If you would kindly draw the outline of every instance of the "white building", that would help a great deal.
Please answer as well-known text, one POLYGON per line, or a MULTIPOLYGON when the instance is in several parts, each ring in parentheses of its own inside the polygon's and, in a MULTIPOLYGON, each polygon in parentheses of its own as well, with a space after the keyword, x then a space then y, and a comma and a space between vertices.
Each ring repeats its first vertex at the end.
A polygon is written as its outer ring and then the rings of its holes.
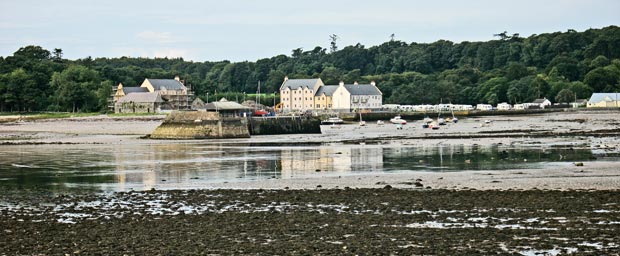
POLYGON ((333 94, 332 103, 332 109, 339 111, 345 111, 349 112, 359 110, 377 110, 382 108, 382 94, 374 82, 367 84, 358 84, 357 82, 353 84, 344 84, 344 82, 340 82, 337 88, 333 94))
POLYGON ((481 110, 486 111, 491 110, 493 109, 492 105, 488 104, 477 104, 476 106, 476 110, 481 110))
POLYGON ((509 104, 505 102, 501 103, 500 102, 497 106, 497 109, 500 110, 511 110, 512 108, 511 104, 509 104))

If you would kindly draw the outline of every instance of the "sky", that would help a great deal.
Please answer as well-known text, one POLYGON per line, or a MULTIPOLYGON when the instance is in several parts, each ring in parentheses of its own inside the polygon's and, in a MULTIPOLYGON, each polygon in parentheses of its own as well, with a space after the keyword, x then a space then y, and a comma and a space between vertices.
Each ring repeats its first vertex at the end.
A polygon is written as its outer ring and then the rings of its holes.
POLYGON ((189 1, 135 0, 107 0, 101 1, 79 0, 0 0, 0 56, 10 56, 22 46, 37 45, 51 51, 55 48, 62 49, 64 58, 75 59, 89 57, 179 57, 196 62, 229 60, 234 62, 251 61, 283 54, 290 56, 293 49, 311 50, 317 46, 330 48, 330 35, 336 34, 338 48, 359 43, 369 47, 388 41, 393 33, 396 39, 406 42, 430 43, 438 40, 463 41, 486 41, 494 39, 493 35, 506 31, 510 34, 518 33, 523 37, 572 29, 580 31, 620 24, 620 0, 525 0, 513 1, 491 0, 435 0, 431 1, 405 0, 362 1, 358 0, 259 0, 252 1, 230 0, 193 0, 189 1))

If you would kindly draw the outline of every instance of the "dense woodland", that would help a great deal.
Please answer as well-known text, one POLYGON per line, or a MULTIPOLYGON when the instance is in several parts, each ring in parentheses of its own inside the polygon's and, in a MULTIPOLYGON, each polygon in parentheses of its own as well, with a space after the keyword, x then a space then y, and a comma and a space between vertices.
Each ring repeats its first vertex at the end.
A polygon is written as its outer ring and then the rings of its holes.
POLYGON ((26 46, 19 49, 11 56, 0 57, 0 111, 105 111, 113 86, 121 82, 126 86, 139 86, 145 78, 172 78, 178 74, 189 84, 198 96, 204 99, 207 93, 255 93, 261 80, 261 92, 272 93, 277 91, 285 76, 292 78, 320 78, 327 84, 337 84, 341 79, 347 83, 376 81, 384 96, 384 103, 415 104, 459 103, 464 104, 488 103, 495 104, 500 102, 521 103, 544 97, 556 102, 566 102, 589 97, 592 92, 615 92, 620 90, 620 27, 611 26, 600 29, 590 29, 580 33, 573 30, 524 37, 506 32, 493 35, 493 40, 482 42, 464 42, 458 43, 442 40, 431 43, 409 43, 393 40, 368 48, 359 44, 338 49, 335 35, 329 36, 332 40, 330 48, 316 47, 310 50, 300 48, 292 50, 291 55, 280 55, 251 62, 189 62, 179 58, 86 58, 68 61, 62 57, 62 49, 47 50, 37 46, 26 46))

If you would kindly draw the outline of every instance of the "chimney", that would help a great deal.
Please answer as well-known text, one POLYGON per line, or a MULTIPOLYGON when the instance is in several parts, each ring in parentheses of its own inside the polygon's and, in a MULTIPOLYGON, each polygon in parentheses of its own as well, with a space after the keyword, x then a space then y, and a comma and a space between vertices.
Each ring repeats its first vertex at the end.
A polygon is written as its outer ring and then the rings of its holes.
POLYGON ((284 79, 285 83, 288 79, 289 80, 288 76, 285 76, 284 79))
POLYGON ((373 86, 377 86, 376 85, 375 81, 371 81, 371 83, 369 83, 373 86))
POLYGON ((340 81, 339 84, 339 86, 344 86, 344 82, 342 81, 340 81))
POLYGON ((174 79, 177 81, 180 81, 180 79, 179 75, 176 75, 174 79))
POLYGON ((359 85, 358 81, 356 81, 355 80, 354 85, 359 85))

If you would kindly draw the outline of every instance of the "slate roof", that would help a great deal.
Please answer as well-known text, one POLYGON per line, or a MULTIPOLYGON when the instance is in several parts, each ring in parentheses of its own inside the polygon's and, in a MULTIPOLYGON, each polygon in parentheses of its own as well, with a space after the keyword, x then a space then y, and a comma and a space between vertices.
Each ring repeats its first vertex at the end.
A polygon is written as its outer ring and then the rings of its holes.
POLYGON ((163 87, 168 90, 182 90, 187 88, 179 81, 178 81, 174 79, 147 79, 149 78, 145 79, 148 80, 154 88, 154 90, 162 90, 162 86, 163 87))
POLYGON ((540 104, 544 103, 544 102, 548 99, 537 99, 535 100, 531 103, 540 104))
POLYGON ((251 108, 244 106, 236 102, 228 101, 227 100, 223 98, 222 100, 215 102, 211 102, 207 104, 205 106, 207 110, 219 111, 224 110, 247 110, 251 109, 251 108))
POLYGON ((123 87, 122 89, 125 95, 127 95, 131 93, 142 92, 149 92, 147 87, 123 87))
POLYGON ((284 81, 281 87, 280 88, 281 90, 288 87, 292 90, 294 90, 305 87, 312 89, 314 86, 320 79, 289 79, 285 81, 284 81))
POLYGON ((353 84, 345 84, 344 86, 351 94, 352 95, 382 95, 382 94, 379 89, 375 86, 371 84, 361 84, 357 85, 353 84))
POLYGON ((142 103, 155 103, 155 102, 159 103, 164 102, 158 92, 136 92, 128 94, 117 101, 121 103, 129 102, 142 103))
POLYGON ((315 94, 315 96, 318 96, 323 94, 323 93, 327 96, 333 96, 334 93, 338 87, 339 86, 333 85, 325 85, 327 86, 323 86, 319 87, 319 88, 315 94))
POLYGON ((620 95, 620 94, 616 93, 593 93, 591 97, 588 102, 588 103, 592 104, 593 103, 598 103, 604 101, 618 101, 618 95, 620 95))

